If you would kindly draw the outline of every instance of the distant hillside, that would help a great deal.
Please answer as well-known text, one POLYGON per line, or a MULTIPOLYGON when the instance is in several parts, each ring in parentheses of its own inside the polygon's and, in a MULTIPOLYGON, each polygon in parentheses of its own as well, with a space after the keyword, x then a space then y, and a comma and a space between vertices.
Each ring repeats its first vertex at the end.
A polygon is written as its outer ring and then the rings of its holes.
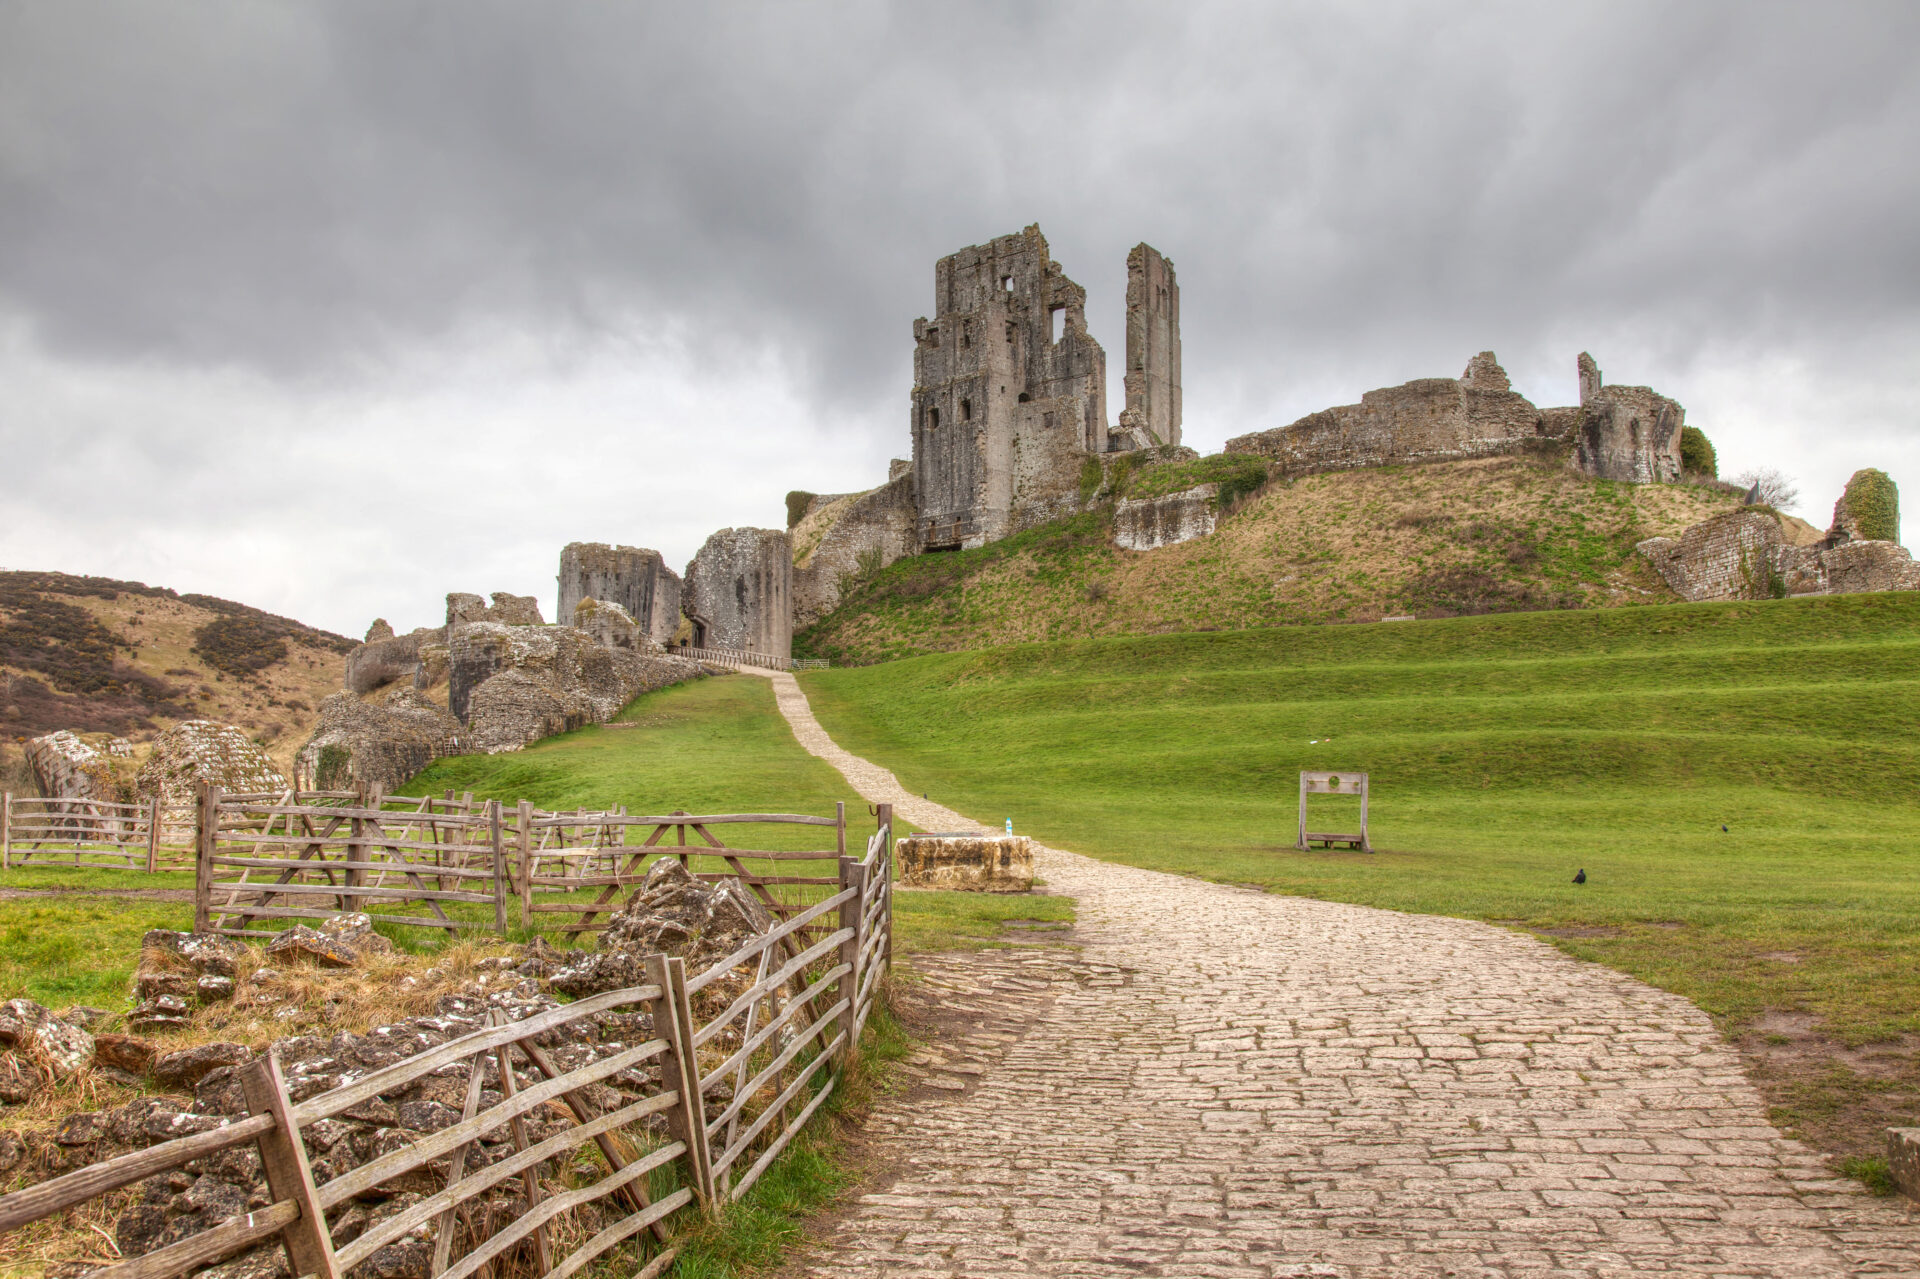
MULTIPOLYGON (((1275 480, 1239 502, 1211 536, 1142 553, 1113 547, 1110 504, 973 551, 913 556, 860 580, 834 611, 795 637, 795 655, 858 664, 917 654, 1048 639, 1474 614, 1672 601, 1676 598, 1633 551, 1637 541, 1682 530, 1741 502, 1731 486, 1680 484, 1641 485, 1594 480, 1571 471, 1558 457, 1522 455, 1418 466, 1384 467, 1275 480)), ((1153 467, 1134 475, 1128 494, 1165 490, 1153 467)))
POLYGON ((318 700, 341 686, 345 656, 355 641, 235 602, 132 582, 48 572, 0 572, 0 741, 60 730, 114 733, 141 742, 171 721, 213 717, 253 731, 284 767, 311 728, 318 700))

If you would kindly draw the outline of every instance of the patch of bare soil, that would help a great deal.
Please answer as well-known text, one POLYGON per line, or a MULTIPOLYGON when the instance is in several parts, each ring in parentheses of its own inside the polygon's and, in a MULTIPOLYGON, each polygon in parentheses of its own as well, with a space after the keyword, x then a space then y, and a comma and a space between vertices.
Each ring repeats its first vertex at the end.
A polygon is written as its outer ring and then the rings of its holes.
POLYGON ((1920 1035, 1906 1034, 1892 1040, 1850 1046, 1830 1036, 1816 1016, 1770 1009, 1734 1039, 1750 1078, 1769 1103, 1776 1121, 1810 1144, 1845 1158, 1879 1158, 1886 1154, 1885 1128, 1911 1125, 1920 1106, 1920 1035))
POLYGON ((1563 926, 1561 927, 1539 927, 1528 930, 1538 935, 1560 938, 1614 938, 1626 935, 1626 930, 1612 926, 1563 926))
POLYGON ((192 902, 195 890, 176 888, 104 888, 55 886, 35 889, 0 888, 0 900, 16 900, 69 895, 134 899, 192 902))

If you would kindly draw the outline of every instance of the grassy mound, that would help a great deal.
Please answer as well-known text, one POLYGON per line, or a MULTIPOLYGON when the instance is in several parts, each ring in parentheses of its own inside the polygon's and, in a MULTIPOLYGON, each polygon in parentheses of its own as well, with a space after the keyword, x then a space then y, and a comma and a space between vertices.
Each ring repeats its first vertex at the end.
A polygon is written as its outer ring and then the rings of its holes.
POLYGON ((1881 1124, 1920 1117, 1920 675, 1920 596, 1856 595, 1772 602, 1522 614, 1376 625, 1157 636, 1020 646, 803 675, 817 714, 843 747, 892 767, 910 789, 935 791, 957 808, 1100 857, 1280 891, 1528 926, 1582 957, 1602 961, 1699 1002, 1754 1053, 1758 1076, 1791 1122, 1833 1150, 1877 1154, 1881 1124), (1299 769, 1369 770, 1377 854, 1292 852, 1299 769))
POLYGON ((1739 494, 1710 485, 1636 485, 1591 480, 1569 471, 1558 457, 1508 456, 1426 466, 1379 468, 1266 482, 1240 458, 1210 458, 1090 476, 1089 495, 1153 496, 1210 481, 1219 483, 1228 516, 1212 536, 1147 552, 1124 551, 1111 545, 1110 506, 1103 506, 977 550, 907 558, 854 584, 837 609, 795 637, 795 654, 854 664, 1029 641, 1379 619, 1396 615, 1437 617, 1667 601, 1674 597, 1635 555, 1634 546, 1648 537, 1674 534, 1737 505, 1739 494))

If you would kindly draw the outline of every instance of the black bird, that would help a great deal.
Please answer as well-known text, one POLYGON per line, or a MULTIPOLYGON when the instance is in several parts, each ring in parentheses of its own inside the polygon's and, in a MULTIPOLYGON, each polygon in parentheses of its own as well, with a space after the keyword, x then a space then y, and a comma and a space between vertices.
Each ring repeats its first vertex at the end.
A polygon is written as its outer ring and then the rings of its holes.
POLYGON ((1721 828, 1724 833, 1728 833, 1728 828, 1726 824, 1722 824, 1721 828))
POLYGON ((1574 884, 1583 884, 1587 881, 1587 876, 1584 868, 1580 868, 1572 881, 1574 884))

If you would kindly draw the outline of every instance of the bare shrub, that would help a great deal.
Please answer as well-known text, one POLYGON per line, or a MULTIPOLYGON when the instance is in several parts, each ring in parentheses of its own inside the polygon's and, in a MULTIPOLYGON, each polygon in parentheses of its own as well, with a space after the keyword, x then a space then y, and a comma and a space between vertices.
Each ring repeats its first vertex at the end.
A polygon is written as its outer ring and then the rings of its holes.
POLYGON ((1733 477, 1733 483, 1750 492, 1758 485, 1757 502, 1783 512, 1793 509, 1799 503, 1800 491, 1796 481, 1776 468, 1751 468, 1733 477))

